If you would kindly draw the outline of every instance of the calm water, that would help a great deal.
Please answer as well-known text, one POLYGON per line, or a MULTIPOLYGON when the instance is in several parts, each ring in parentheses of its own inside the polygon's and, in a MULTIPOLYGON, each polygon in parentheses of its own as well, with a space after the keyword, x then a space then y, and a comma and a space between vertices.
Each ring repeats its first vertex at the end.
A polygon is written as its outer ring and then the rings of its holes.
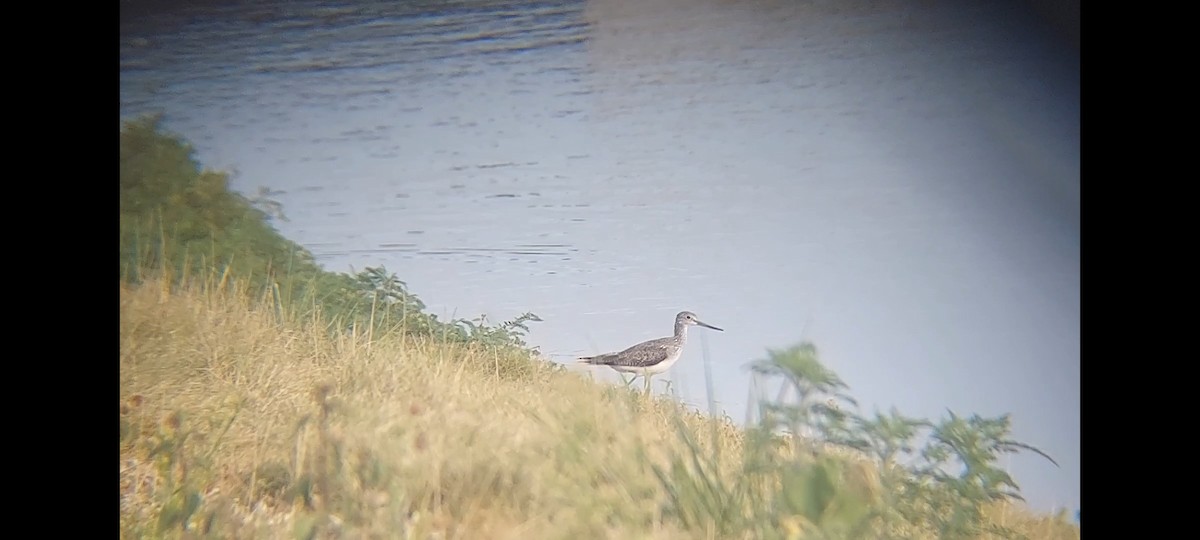
POLYGON ((863 405, 936 418, 948 407, 962 413, 1013 414, 1016 438, 1041 447, 1063 464, 1059 470, 1037 457, 1015 456, 1010 465, 1033 507, 1079 507, 1079 57, 1027 20, 999 8, 950 4, 681 0, 464 2, 258 2, 122 17, 120 116, 163 111, 169 128, 193 141, 204 165, 234 171, 233 187, 250 195, 268 187, 289 218, 276 226, 334 271, 385 264, 440 315, 504 320, 527 310, 542 316, 529 340, 555 361, 608 351, 669 333, 675 312, 688 308, 726 333, 697 331, 670 377, 681 400, 706 408, 703 357, 711 358, 720 408, 736 420, 744 418, 750 382, 744 363, 804 339, 813 340, 863 405))

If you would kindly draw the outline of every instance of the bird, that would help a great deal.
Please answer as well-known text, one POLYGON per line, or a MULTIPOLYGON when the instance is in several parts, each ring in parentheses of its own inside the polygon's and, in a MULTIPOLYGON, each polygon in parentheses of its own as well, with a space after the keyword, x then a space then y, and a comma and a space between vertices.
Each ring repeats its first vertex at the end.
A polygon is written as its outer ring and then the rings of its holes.
POLYGON ((650 378, 654 375, 667 371, 681 356, 686 340, 688 326, 696 325, 723 332, 723 329, 700 321, 695 314, 689 311, 682 311, 676 315, 673 336, 654 339, 637 344, 619 352, 578 358, 579 363, 600 366, 607 366, 619 372, 634 374, 634 380, 639 375, 643 377, 645 384, 645 391, 648 395, 650 388, 650 378))

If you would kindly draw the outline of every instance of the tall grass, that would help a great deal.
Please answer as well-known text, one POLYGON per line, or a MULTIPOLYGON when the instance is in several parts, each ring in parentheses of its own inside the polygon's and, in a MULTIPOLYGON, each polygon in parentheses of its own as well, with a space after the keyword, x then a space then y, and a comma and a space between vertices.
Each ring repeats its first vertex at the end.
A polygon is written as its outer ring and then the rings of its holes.
MULTIPOLYGON (((279 320, 269 303, 248 299, 234 290, 171 289, 149 280, 139 286, 121 285, 121 431, 122 535, 133 537, 179 537, 185 530, 220 537, 282 537, 336 532, 353 537, 427 537, 437 531, 450 537, 625 537, 650 532, 661 537, 686 536, 680 527, 662 519, 662 489, 650 471, 674 446, 673 421, 697 428, 711 422, 670 403, 641 400, 628 391, 604 387, 550 366, 476 345, 408 339, 400 331, 367 339, 350 333, 330 334, 321 320, 279 320)), ((721 426, 731 447, 740 443, 732 426, 721 426)))

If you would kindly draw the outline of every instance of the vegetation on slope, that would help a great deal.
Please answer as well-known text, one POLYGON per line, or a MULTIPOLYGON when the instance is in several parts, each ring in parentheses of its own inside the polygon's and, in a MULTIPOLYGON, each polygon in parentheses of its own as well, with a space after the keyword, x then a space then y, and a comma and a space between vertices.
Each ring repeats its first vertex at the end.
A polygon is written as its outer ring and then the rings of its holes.
POLYGON ((822 365, 811 343, 774 351, 751 367, 782 385, 778 399, 762 403, 760 424, 743 428, 695 413, 671 401, 594 383, 536 358, 522 340, 529 317, 493 327, 461 321, 439 322, 385 269, 370 269, 353 276, 322 271, 304 250, 280 237, 250 201, 228 191, 223 174, 201 171, 186 145, 147 119, 122 130, 121 390, 121 537, 388 538, 1078 538, 1079 530, 1062 516, 1034 516, 1012 502, 1020 491, 996 463, 1005 452, 1037 450, 1009 438, 1009 419, 951 415, 936 422, 906 417, 895 411, 861 417, 842 380, 822 365))
POLYGON ((120 141, 120 261, 122 282, 138 283, 146 276, 155 276, 174 286, 186 280, 215 284, 235 278, 252 294, 271 298, 277 310, 287 310, 292 317, 322 316, 332 328, 385 333, 399 329, 410 335, 436 337, 444 341, 482 343, 494 346, 524 348, 523 336, 529 329, 527 323, 541 320, 531 312, 493 326, 480 319, 439 321, 436 315, 424 312, 425 306, 395 275, 382 268, 367 268, 355 274, 328 272, 318 267, 309 251, 280 235, 270 224, 274 209, 278 204, 260 197, 252 201, 228 189, 228 174, 202 169, 194 158, 194 150, 188 143, 163 131, 160 117, 148 117, 124 124, 120 141))

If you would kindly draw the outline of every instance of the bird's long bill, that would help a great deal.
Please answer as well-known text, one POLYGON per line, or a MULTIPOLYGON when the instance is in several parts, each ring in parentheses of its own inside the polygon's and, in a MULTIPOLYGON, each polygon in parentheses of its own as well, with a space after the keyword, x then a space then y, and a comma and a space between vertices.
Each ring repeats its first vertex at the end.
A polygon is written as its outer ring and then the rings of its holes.
POLYGON ((696 323, 696 324, 702 326, 719 331, 723 331, 723 329, 716 327, 700 321, 697 318, 696 323))

